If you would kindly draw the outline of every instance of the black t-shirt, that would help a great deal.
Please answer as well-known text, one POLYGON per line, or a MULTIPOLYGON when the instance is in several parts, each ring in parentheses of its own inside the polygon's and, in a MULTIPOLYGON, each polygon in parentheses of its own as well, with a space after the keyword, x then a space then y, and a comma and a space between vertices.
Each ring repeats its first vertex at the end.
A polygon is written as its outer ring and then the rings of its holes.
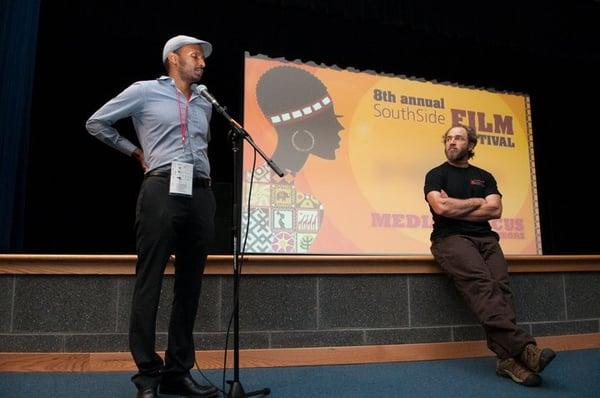
MULTIPOLYGON (((484 198, 491 194, 499 194, 496 181, 491 173, 472 165, 465 168, 453 166, 446 162, 428 172, 425 179, 424 192, 426 197, 429 192, 444 190, 450 198, 465 199, 475 197, 484 198)), ((477 222, 460 220, 444 217, 436 214, 430 207, 434 222, 431 240, 452 235, 491 236, 499 237, 491 228, 489 221, 477 222)))

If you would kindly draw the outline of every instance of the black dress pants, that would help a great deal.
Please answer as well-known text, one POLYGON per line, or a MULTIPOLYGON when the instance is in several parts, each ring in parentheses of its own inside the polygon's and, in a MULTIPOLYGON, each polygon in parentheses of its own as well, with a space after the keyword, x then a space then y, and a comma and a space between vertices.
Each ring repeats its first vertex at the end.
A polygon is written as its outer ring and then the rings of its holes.
POLYGON ((129 335, 130 348, 139 372, 131 379, 138 387, 155 386, 164 377, 188 372, 194 365, 193 327, 196 316, 201 289, 201 280, 205 265, 208 245, 214 237, 215 198, 210 187, 194 182, 192 197, 176 196, 169 195, 169 176, 147 176, 143 181, 138 197, 136 212, 136 242, 137 250, 136 279, 131 308, 129 335), (156 318, 164 271, 171 254, 175 254, 175 279, 173 300, 168 333, 168 344, 164 362, 155 350, 156 318))

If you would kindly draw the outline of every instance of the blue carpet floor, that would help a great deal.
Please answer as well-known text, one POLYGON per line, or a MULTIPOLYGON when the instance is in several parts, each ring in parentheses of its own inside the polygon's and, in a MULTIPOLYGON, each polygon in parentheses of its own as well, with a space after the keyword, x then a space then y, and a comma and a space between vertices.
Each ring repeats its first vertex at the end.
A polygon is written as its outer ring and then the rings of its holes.
MULTIPOLYGON (((573 398, 600 397, 600 350, 582 350, 580 351, 560 352, 555 360, 543 373, 543 384, 538 387, 523 387, 495 375, 495 360, 491 358, 393 363, 365 365, 240 369, 240 380, 246 392, 269 386, 272 392, 269 397, 279 398, 334 397, 418 397, 516 397, 573 398)), ((61 398, 66 397, 135 397, 135 390, 130 381, 131 374, 118 372, 90 373, 6 373, 0 373, 0 398, 43 397, 61 398)), ((223 374, 219 371, 205 371, 206 376, 220 387, 223 374)), ((197 372, 193 371, 194 378, 202 381, 197 372)))

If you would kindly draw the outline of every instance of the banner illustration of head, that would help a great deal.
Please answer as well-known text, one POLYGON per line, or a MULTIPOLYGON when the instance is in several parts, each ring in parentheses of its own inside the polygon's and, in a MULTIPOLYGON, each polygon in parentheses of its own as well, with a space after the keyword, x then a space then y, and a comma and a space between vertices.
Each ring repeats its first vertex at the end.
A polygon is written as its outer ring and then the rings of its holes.
MULTIPOLYGON (((277 137, 277 143, 271 157, 288 174, 283 178, 279 178, 265 165, 258 168, 254 176, 254 186, 252 194, 247 247, 248 252, 295 253, 307 253, 314 242, 321 227, 325 209, 317 197, 319 193, 304 192, 297 189, 295 179, 306 163, 310 154, 328 160, 334 160, 341 141, 339 134, 344 127, 340 124, 334 110, 334 102, 324 83, 311 73, 303 69, 286 65, 269 68, 257 80, 255 93, 257 102, 262 113, 272 127, 277 137)), ((245 187, 247 190, 251 175, 247 174, 245 187)))
POLYGON ((334 105, 325 85, 314 75, 300 68, 288 66, 280 66, 268 70, 259 79, 256 89, 256 97, 261 110, 276 130, 278 138, 277 146, 272 156, 273 160, 284 169, 295 173, 301 170, 310 154, 326 159, 334 160, 340 140, 339 133, 344 127, 340 124, 334 111, 334 105))

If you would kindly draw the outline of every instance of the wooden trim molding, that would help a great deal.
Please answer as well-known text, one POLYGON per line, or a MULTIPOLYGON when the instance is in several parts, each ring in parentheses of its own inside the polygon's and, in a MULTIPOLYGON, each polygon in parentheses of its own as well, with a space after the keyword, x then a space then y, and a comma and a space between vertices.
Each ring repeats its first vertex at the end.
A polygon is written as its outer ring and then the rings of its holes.
MULTIPOLYGON (((455 342, 416 344, 302 348, 274 349, 253 349, 240 351, 240 367, 247 368, 358 364, 451 359, 493 356, 492 352, 487 349, 485 341, 470 341, 468 342, 455 342)), ((111 353, 0 353, 0 371, 33 372, 78 372, 135 371, 135 366, 130 354, 123 352, 111 353)), ((541 337, 537 338, 538 345, 551 347, 557 351, 562 351, 600 348, 600 333, 541 337)), ((216 350, 212 351, 198 351, 196 354, 200 367, 204 369, 221 369, 223 365, 223 351, 216 350)), ((234 360, 229 357, 227 362, 230 367, 234 360)))
MULTIPOLYGON (((442 272, 431 256, 378 256, 272 255, 245 255, 242 273, 248 275, 359 274, 433 274, 442 272)), ((43 255, 21 254, 0 254, 0 274, 99 275, 130 275, 135 273, 136 255, 43 255)), ((526 256, 507 256, 510 272, 526 273, 531 272, 565 272, 600 271, 600 255, 530 255, 526 256)), ((214 275, 231 275, 232 256, 228 255, 211 255, 208 259, 205 274, 214 275)), ((172 260, 165 272, 173 273, 172 260)))

